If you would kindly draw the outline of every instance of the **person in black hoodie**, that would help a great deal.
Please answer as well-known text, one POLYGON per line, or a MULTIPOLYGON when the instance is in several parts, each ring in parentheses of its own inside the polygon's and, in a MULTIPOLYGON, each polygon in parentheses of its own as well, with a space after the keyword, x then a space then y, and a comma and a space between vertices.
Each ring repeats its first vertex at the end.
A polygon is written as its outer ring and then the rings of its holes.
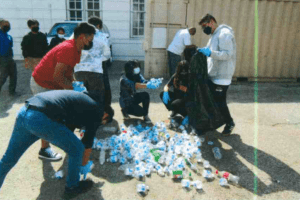
POLYGON ((57 33, 53 39, 52 37, 52 39, 49 46, 49 50, 50 50, 57 45, 64 41, 65 41, 64 34, 65 36, 65 31, 62 27, 58 27, 60 28, 57 28, 57 33))
POLYGON ((186 60, 183 60, 178 63, 176 71, 165 86, 164 91, 160 93, 160 97, 162 100, 167 109, 172 111, 172 112, 169 117, 169 118, 173 118, 178 114, 182 115, 183 117, 187 117, 187 112, 185 106, 188 97, 187 92, 188 94, 189 73, 190 69, 189 64, 186 60), (173 91, 169 90, 173 88, 173 91))
POLYGON ((35 67, 41 60, 48 50, 48 45, 46 35, 40 32, 39 31, 39 23, 37 20, 33 19, 29 19, 27 22, 28 27, 31 29, 31 32, 24 36, 21 45, 23 57, 25 58, 25 68, 29 68, 33 71, 35 67))

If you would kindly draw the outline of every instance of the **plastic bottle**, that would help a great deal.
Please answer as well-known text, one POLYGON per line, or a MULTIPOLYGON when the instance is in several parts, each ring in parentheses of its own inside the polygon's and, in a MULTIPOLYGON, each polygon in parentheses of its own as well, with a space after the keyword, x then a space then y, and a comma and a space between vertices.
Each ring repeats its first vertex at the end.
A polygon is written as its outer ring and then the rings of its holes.
POLYGON ((138 193, 147 194, 150 188, 148 188, 150 187, 144 184, 138 184, 137 187, 137 191, 138 193))
POLYGON ((129 168, 126 168, 124 172, 125 175, 128 176, 132 176, 133 174, 133 169, 129 168))
POLYGON ((105 150, 103 149, 101 149, 100 154, 99 161, 101 165, 103 165, 105 161, 105 150))
POLYGON ((59 170, 61 171, 56 172, 53 177, 54 178, 58 180, 63 178, 64 175, 63 170, 59 170))
POLYGON ((232 174, 228 172, 224 171, 220 171, 216 170, 216 175, 220 178, 224 178, 228 180, 230 182, 236 184, 238 184, 240 178, 239 177, 232 174))
POLYGON ((205 160, 203 162, 203 167, 206 168, 210 168, 210 164, 209 161, 205 160))
POLYGON ((203 185, 201 181, 200 180, 196 180, 196 181, 191 182, 191 185, 198 190, 201 190, 203 187, 203 185))
POLYGON ((202 176, 207 179, 213 179, 214 177, 214 175, 211 171, 207 170, 203 170, 202 176))
POLYGON ((222 177, 219 181, 220 186, 226 187, 227 185, 228 187, 228 183, 227 179, 222 177))
POLYGON ((181 182, 182 187, 186 188, 190 188, 191 184, 190 180, 186 179, 182 179, 181 182))
POLYGON ((215 159, 220 160, 222 157, 222 155, 219 147, 215 147, 212 149, 215 159))

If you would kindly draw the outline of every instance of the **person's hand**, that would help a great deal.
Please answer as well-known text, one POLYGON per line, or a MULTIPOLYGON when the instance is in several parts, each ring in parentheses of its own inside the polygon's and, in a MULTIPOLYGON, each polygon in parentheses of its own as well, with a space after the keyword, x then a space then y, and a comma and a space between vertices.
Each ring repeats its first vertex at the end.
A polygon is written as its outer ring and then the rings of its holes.
POLYGON ((164 92, 163 95, 163 102, 166 104, 168 104, 169 99, 170 101, 169 93, 168 92, 164 92))
POLYGON ((94 166, 93 161, 89 161, 88 164, 84 165, 86 166, 81 166, 80 169, 80 175, 84 175, 84 178, 83 176, 84 180, 85 180, 88 173, 90 173, 94 166))
POLYGON ((157 87, 151 82, 149 82, 146 84, 147 88, 148 89, 156 89, 157 87))
POLYGON ((209 57, 211 54, 211 50, 207 47, 202 48, 198 49, 198 52, 203 53, 205 56, 209 57))
POLYGON ((183 119, 182 124, 184 126, 188 124, 189 117, 187 116, 183 119))

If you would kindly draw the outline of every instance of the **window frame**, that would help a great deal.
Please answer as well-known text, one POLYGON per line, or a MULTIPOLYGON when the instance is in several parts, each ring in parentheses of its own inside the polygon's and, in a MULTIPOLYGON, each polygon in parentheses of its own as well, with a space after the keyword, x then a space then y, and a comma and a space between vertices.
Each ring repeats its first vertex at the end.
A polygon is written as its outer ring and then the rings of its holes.
MULTIPOLYGON (((141 10, 135 11, 133 10, 134 6, 134 0, 129 0, 131 1, 130 4, 130 37, 133 38, 144 38, 145 36, 145 29, 146 13, 146 0, 144 0, 144 3, 142 3, 144 6, 144 11, 139 11, 141 10), (143 35, 139 35, 139 32, 138 35, 134 35, 133 32, 133 27, 134 29, 133 25, 135 20, 134 21, 134 16, 132 16, 136 13, 138 13, 140 15, 142 12, 144 15, 144 20, 143 18, 144 26, 142 27, 143 29, 143 35)), ((141 20, 138 17, 138 33, 140 29, 141 28, 139 24, 141 20)), ((141 4, 140 1, 141 0, 137 0, 138 2, 138 9, 139 9, 141 4)))
MULTIPOLYGON (((67 0, 67 20, 70 21, 87 21, 89 17, 88 14, 89 11, 92 11, 94 16, 95 11, 96 12, 99 12, 99 17, 102 18, 102 9, 101 11, 102 4, 102 0, 98 0, 99 5, 99 9, 88 9, 88 6, 89 0, 74 0, 75 4, 75 9, 71 8, 70 9, 70 4, 71 0, 67 0), (75 15, 75 20, 71 20, 71 11, 81 11, 81 20, 78 20, 77 16, 77 12, 75 15), (81 2, 81 9, 77 9, 76 6, 76 2, 81 2)), ((93 8, 94 6, 94 4, 96 0, 92 0, 93 4, 93 8)))

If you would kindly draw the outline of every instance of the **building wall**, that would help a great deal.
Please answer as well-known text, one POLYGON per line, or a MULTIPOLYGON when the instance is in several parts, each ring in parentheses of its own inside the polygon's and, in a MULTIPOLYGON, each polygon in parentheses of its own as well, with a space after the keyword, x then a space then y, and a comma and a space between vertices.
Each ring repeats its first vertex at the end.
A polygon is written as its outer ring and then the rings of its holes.
MULTIPOLYGON (((11 24, 11 31, 8 33, 12 35, 14 42, 14 57, 16 60, 20 60, 24 59, 22 55, 20 44, 24 35, 30 31, 27 25, 27 20, 30 18, 34 18, 38 20, 40 24, 40 31, 45 33, 49 31, 52 26, 55 22, 66 20, 66 1, 62 0, 8 0, 0 0, 0 18, 4 18, 9 20, 11 24)), ((142 48, 142 43, 145 37, 139 38, 130 38, 130 14, 131 0, 102 0, 100 13, 104 23, 107 25, 111 34, 111 39, 113 51, 113 60, 126 60, 133 59, 144 60, 144 51, 142 48)))
POLYGON ((143 44, 144 37, 140 38, 130 38, 131 25, 130 27, 131 19, 131 0, 102 0, 102 10, 101 14, 103 21, 109 29, 111 36, 113 56, 113 60, 128 60, 133 59, 144 60, 145 53, 142 47, 142 42, 143 44))
MULTIPOLYGON (((157 76, 166 75, 167 69, 166 48, 151 48, 152 28, 159 27, 163 27, 167 28, 167 47, 173 39, 175 30, 182 28, 194 26, 197 28, 197 33, 192 38, 192 42, 200 47, 206 46, 209 36, 205 35, 198 24, 202 16, 208 13, 213 14, 219 24, 225 23, 232 27, 235 32, 237 47, 237 63, 234 77, 245 77, 249 78, 256 77, 255 72, 255 42, 254 37, 256 28, 255 25, 255 0, 250 0, 152 0, 148 5, 148 20, 146 23, 146 38, 145 73, 149 76, 157 76), (176 14, 177 18, 173 17, 176 14)), ((290 78, 294 79, 300 77, 300 0, 278 0, 274 1, 264 0, 259 0, 258 5, 258 51, 257 76, 262 79, 276 78, 281 79, 290 78)))
POLYGON ((65 1, 59 0, 12 0, 0 0, 0 18, 4 18, 10 21, 11 27, 9 34, 12 35, 14 42, 14 48, 13 46, 14 54, 14 59, 21 60, 25 58, 23 58, 20 45, 22 40, 23 36, 27 34, 30 30, 27 26, 27 19, 34 18, 38 20, 40 24, 40 31, 45 33, 49 31, 52 25, 57 21, 64 21, 66 18, 66 12, 65 1))

